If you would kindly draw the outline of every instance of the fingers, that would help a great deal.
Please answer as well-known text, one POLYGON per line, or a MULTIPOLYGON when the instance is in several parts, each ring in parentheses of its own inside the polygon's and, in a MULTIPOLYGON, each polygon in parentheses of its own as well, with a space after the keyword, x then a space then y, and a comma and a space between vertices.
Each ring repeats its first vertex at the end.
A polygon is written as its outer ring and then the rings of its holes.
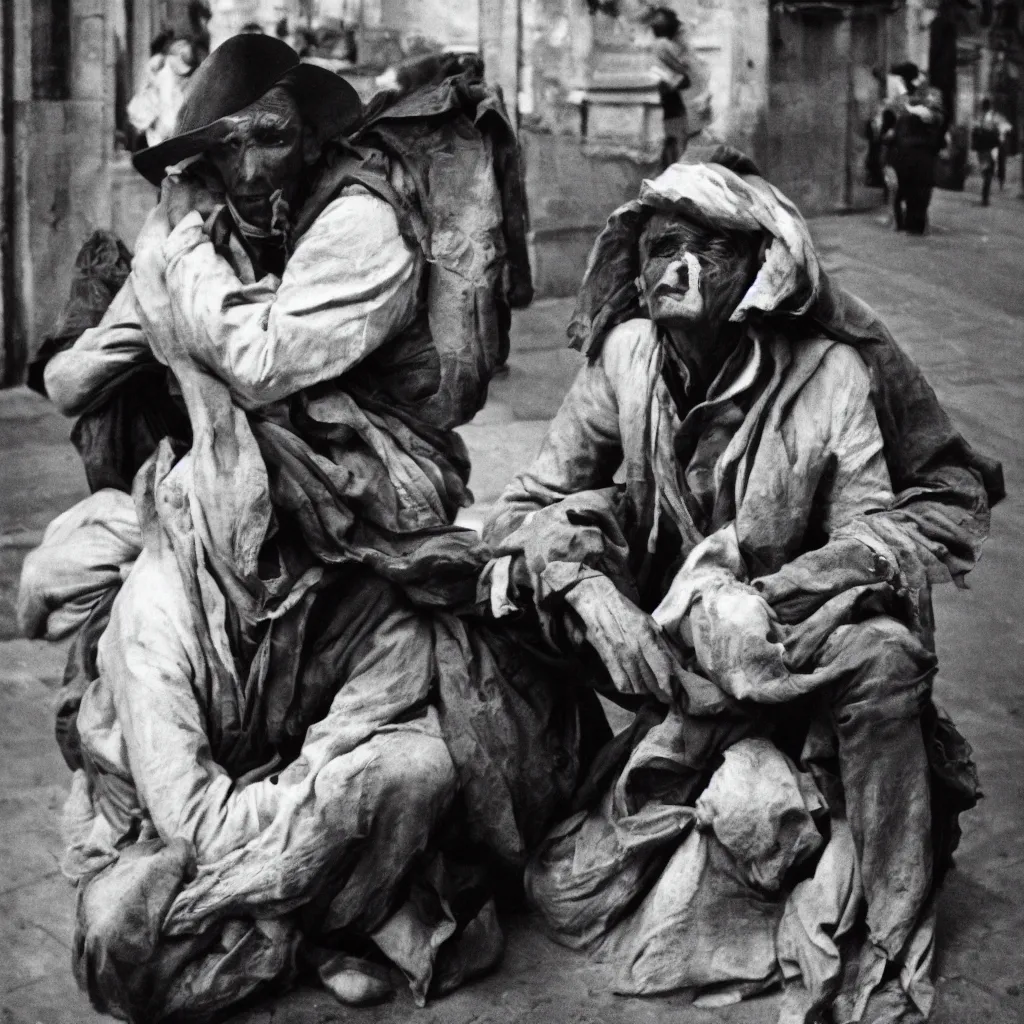
POLYGON ((598 650, 619 692, 654 697, 663 703, 670 704, 674 701, 672 679, 676 672, 682 669, 671 650, 669 643, 660 630, 648 617, 638 618, 635 629, 629 636, 621 634, 619 641, 609 643, 606 635, 602 650, 598 650))
POLYGON ((664 703, 671 704, 676 702, 684 670, 671 648, 670 643, 654 626, 649 641, 645 646, 646 665, 649 670, 646 681, 647 691, 664 703))
POLYGON ((602 661, 615 689, 624 694, 636 694, 646 692, 637 686, 635 669, 630 663, 634 660, 626 644, 613 642, 603 628, 595 628, 594 624, 588 623, 587 630, 587 640, 602 661))
POLYGON ((204 218, 215 208, 216 200, 202 182, 188 175, 175 174, 166 176, 161 185, 161 197, 160 204, 164 209, 171 227, 175 227, 191 210, 197 210, 204 218))
POLYGON ((668 639, 653 619, 616 591, 612 591, 607 600, 580 605, 579 610, 585 621, 587 640, 604 665, 614 686, 620 693, 653 697, 666 704, 673 703, 673 676, 682 669, 675 657, 668 639))

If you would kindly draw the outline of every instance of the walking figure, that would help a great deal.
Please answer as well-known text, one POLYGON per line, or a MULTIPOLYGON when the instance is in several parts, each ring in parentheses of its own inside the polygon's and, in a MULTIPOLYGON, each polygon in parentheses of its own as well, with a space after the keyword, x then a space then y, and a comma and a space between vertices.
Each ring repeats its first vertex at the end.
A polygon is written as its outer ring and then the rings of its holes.
POLYGON ((934 184, 936 158, 942 143, 944 120, 941 95, 928 85, 926 78, 911 61, 893 68, 893 73, 904 79, 908 92, 894 104, 895 122, 889 136, 889 162, 895 171, 897 182, 894 199, 895 228, 914 234, 923 234, 927 225, 927 212, 934 184))
POLYGON ((991 106, 991 101, 987 97, 982 100, 980 117, 972 130, 972 149, 977 153, 982 179, 982 206, 989 206, 991 186, 996 170, 1001 140, 997 117, 991 106))
POLYGON ((683 93, 691 84, 690 67, 682 35, 681 23, 675 11, 667 7, 657 7, 650 13, 648 22, 655 38, 653 49, 655 61, 654 71, 658 79, 658 86, 662 109, 664 138, 661 157, 661 168, 664 169, 681 159, 688 143, 688 117, 683 93))

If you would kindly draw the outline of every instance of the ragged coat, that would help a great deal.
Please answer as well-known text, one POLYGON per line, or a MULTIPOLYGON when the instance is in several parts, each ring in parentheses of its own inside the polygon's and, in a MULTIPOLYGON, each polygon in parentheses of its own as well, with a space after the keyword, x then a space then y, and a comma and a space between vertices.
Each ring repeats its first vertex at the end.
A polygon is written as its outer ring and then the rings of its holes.
MULTIPOLYGON (((454 526, 455 512, 468 501, 466 450, 450 428, 480 406, 508 324, 506 202, 515 189, 502 178, 501 105, 478 78, 436 86, 427 110, 408 97, 397 109, 451 173, 424 192, 379 149, 370 161, 365 146, 345 167, 329 161, 300 214, 283 274, 258 276, 237 238, 191 213, 172 229, 158 209, 143 234, 129 280, 100 323, 46 369, 47 390, 69 415, 98 415, 145 374, 166 370, 174 403, 187 414, 188 434, 162 439, 138 471, 125 459, 116 468, 130 480, 143 543, 125 558, 125 584, 112 602, 89 589, 110 621, 88 623, 99 654, 74 659, 86 677, 69 758, 79 768, 69 807, 68 874, 81 884, 75 964, 96 1005, 140 1021, 179 1011, 197 1019, 293 973, 301 907, 329 931, 350 927, 365 936, 396 910, 412 858, 421 869, 437 825, 459 796, 461 834, 507 866, 523 863, 528 845, 568 797, 579 770, 577 709, 509 653, 509 642, 461 619, 488 553, 474 532, 454 526), (138 906, 147 872, 161 875, 160 899, 138 906), (468 177, 477 185, 471 201, 454 195, 468 177), (168 950, 192 943, 185 964, 168 950), (400 837, 380 814, 399 816, 400 837)), ((450 906, 441 898, 440 919, 417 935, 403 962, 418 998, 425 998, 440 943, 455 930, 450 906)), ((26 585, 41 591, 23 605, 52 612, 58 599, 44 548, 26 585)), ((386 135, 387 115, 368 125, 386 135)))
MULTIPOLYGON (((617 962, 622 992, 736 983, 740 994, 804 972, 807 1020, 836 996, 842 957, 831 939, 812 938, 818 928, 838 938, 855 927, 863 883, 840 810, 818 890, 787 906, 785 929, 776 917, 755 957, 742 925, 708 945, 709 928, 725 914, 762 922, 785 903, 756 883, 739 884, 730 859, 750 854, 740 845, 715 866, 703 846, 679 841, 694 824, 693 805, 722 751, 746 734, 807 713, 807 701, 863 672, 861 660, 890 649, 905 652, 890 666, 878 663, 879 687, 896 667, 891 689, 922 722, 933 755, 939 720, 930 704, 931 584, 961 578, 975 563, 988 528, 989 506, 1002 495, 999 467, 973 451, 953 428, 923 377, 868 308, 827 281, 802 220, 785 198, 752 173, 713 164, 672 167, 611 217, 591 256, 570 334, 589 357, 556 416, 535 462, 504 491, 485 526, 485 536, 502 557, 489 571, 491 607, 500 615, 531 604, 550 642, 579 644, 566 615, 588 598, 579 581, 601 573, 651 615, 694 670, 668 710, 648 707, 598 760, 605 772, 584 785, 577 814, 554 829, 528 870, 528 884, 545 919, 563 941, 595 947, 617 962), (642 314, 635 286, 637 240, 645 218, 653 209, 674 211, 715 227, 766 232, 765 262, 732 318, 745 323, 743 341, 708 393, 680 406, 666 378, 663 337, 642 314), (675 902, 674 925, 651 909, 675 902), (676 876, 661 860, 673 851, 676 876)), ((916 797, 920 820, 892 867, 893 898, 868 906, 869 937, 839 1017, 857 1021, 882 983, 887 957, 903 963, 899 986, 922 1014, 930 1007, 932 853, 922 847, 931 802, 936 879, 945 869, 956 832, 940 821, 976 798, 970 763, 962 763, 964 787, 916 797)), ((793 754, 808 764, 837 755, 826 724, 813 716, 793 754)), ((825 772, 818 780, 838 809, 844 801, 825 772)), ((933 778, 949 766, 932 762, 933 778)))

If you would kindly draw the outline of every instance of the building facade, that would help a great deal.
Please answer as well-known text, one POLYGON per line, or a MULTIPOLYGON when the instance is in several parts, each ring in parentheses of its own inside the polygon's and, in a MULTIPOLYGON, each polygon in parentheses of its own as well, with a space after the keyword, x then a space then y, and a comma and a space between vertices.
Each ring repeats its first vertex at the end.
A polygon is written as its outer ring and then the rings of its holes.
MULTIPOLYGON (((252 22, 266 30, 345 26, 355 30, 356 55, 345 71, 365 95, 373 91, 379 73, 408 54, 439 49, 480 50, 489 78, 501 85, 521 138, 531 218, 531 249, 538 295, 571 295, 578 285, 590 246, 610 210, 635 194, 642 179, 657 172, 663 131, 649 33, 643 22, 648 0, 209 0, 212 45, 252 22)), ((954 17, 952 80, 956 117, 969 121, 985 94, 1019 127, 1021 119, 1022 0, 982 0, 972 9, 955 0, 667 0, 681 18, 692 71, 686 96, 694 131, 689 154, 698 158, 723 141, 745 151, 807 214, 861 208, 880 202, 880 191, 865 186, 866 125, 883 97, 886 69, 907 58, 926 68, 949 49, 948 18, 954 17)), ((3 217, 0 239, 0 319, 3 325, 0 383, 17 383, 62 308, 75 254, 92 229, 111 228, 130 244, 156 194, 132 169, 123 129, 127 101, 142 79, 152 37, 163 27, 189 32, 188 0, 9 0, 0 6, 4 44, 0 56, 4 132, 0 140, 0 193, 3 217)))
POLYGON ((9 383, 20 379, 28 358, 61 307, 75 253, 84 238, 97 226, 110 225, 112 200, 108 168, 113 149, 113 54, 109 44, 109 20, 105 0, 18 0, 16 4, 3 3, 3 67, 0 79, 4 114, 3 151, 1 155, 4 220, 0 268, 3 286, 3 346, 0 358, 0 380, 9 383))
MULTIPOLYGON (((112 230, 131 245, 156 197, 155 190, 132 169, 125 128, 127 103, 143 80, 153 38, 164 28, 186 36, 192 31, 188 0, 4 0, 0 7, 0 101, 3 111, 3 133, 0 137, 0 296, 0 385, 18 384, 64 305, 75 257, 83 241, 98 227, 112 230)), ((212 16, 208 26, 213 46, 253 21, 273 33, 284 18, 292 30, 354 23, 364 59, 350 70, 362 92, 373 92, 376 77, 408 50, 477 48, 478 40, 477 3, 439 0, 207 0, 212 16)))
MULTIPOLYGON (((692 70, 687 100, 692 127, 699 130, 689 145, 695 157, 724 142, 752 155, 764 172, 809 214, 866 207, 880 202, 881 191, 865 186, 866 125, 883 99, 887 66, 905 56, 907 40, 903 5, 889 0, 667 0, 681 19, 692 70)), ((540 294, 569 294, 575 289, 587 250, 609 210, 637 191, 641 179, 657 171, 661 140, 661 118, 652 70, 652 37, 644 27, 645 3, 635 0, 483 0, 489 14, 480 20, 488 67, 517 101, 531 207, 534 269, 540 294)))

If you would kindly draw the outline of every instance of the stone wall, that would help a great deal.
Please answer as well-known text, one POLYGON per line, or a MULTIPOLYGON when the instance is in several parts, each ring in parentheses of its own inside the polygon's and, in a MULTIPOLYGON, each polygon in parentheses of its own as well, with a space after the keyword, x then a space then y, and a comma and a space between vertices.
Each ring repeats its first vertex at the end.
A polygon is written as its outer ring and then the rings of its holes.
MULTIPOLYGON (((651 37, 641 21, 641 0, 620 0, 617 15, 590 11, 578 0, 522 0, 521 70, 503 66, 505 88, 517 94, 530 207, 535 281, 539 295, 568 295, 576 291, 592 241, 612 209, 636 195, 642 178, 657 174, 662 134, 660 108, 652 70, 651 37)), ((767 0, 673 0, 690 54, 692 85, 686 95, 692 125, 701 131, 691 142, 695 154, 705 151, 724 140, 757 156, 763 148, 768 66, 767 0)), ((506 20, 515 0, 484 0, 497 25, 505 17, 504 53, 517 41, 506 20)), ((484 52, 488 53, 488 20, 484 18, 484 52)))
POLYGON ((657 163, 643 162, 630 155, 590 149, 571 136, 525 128, 520 133, 531 219, 530 256, 535 286, 539 297, 574 295, 578 288, 591 246, 612 210, 637 194, 642 179, 657 173, 657 163))
POLYGON ((771 65, 765 130, 766 146, 764 169, 774 183, 796 203, 805 215, 869 208, 882 202, 881 188, 867 188, 865 165, 867 150, 866 125, 884 98, 882 72, 904 56, 903 44, 894 28, 894 15, 879 5, 850 6, 845 9, 780 8, 774 12, 771 31, 771 65))
POLYGON ((16 383, 62 309, 75 256, 84 239, 98 227, 108 227, 111 215, 111 198, 107 170, 112 151, 112 71, 105 0, 71 0, 71 49, 67 72, 68 99, 40 98, 33 94, 31 48, 33 5, 29 0, 17 0, 14 21, 15 73, 13 95, 13 218, 12 233, 13 293, 11 358, 4 368, 4 383, 16 383))

